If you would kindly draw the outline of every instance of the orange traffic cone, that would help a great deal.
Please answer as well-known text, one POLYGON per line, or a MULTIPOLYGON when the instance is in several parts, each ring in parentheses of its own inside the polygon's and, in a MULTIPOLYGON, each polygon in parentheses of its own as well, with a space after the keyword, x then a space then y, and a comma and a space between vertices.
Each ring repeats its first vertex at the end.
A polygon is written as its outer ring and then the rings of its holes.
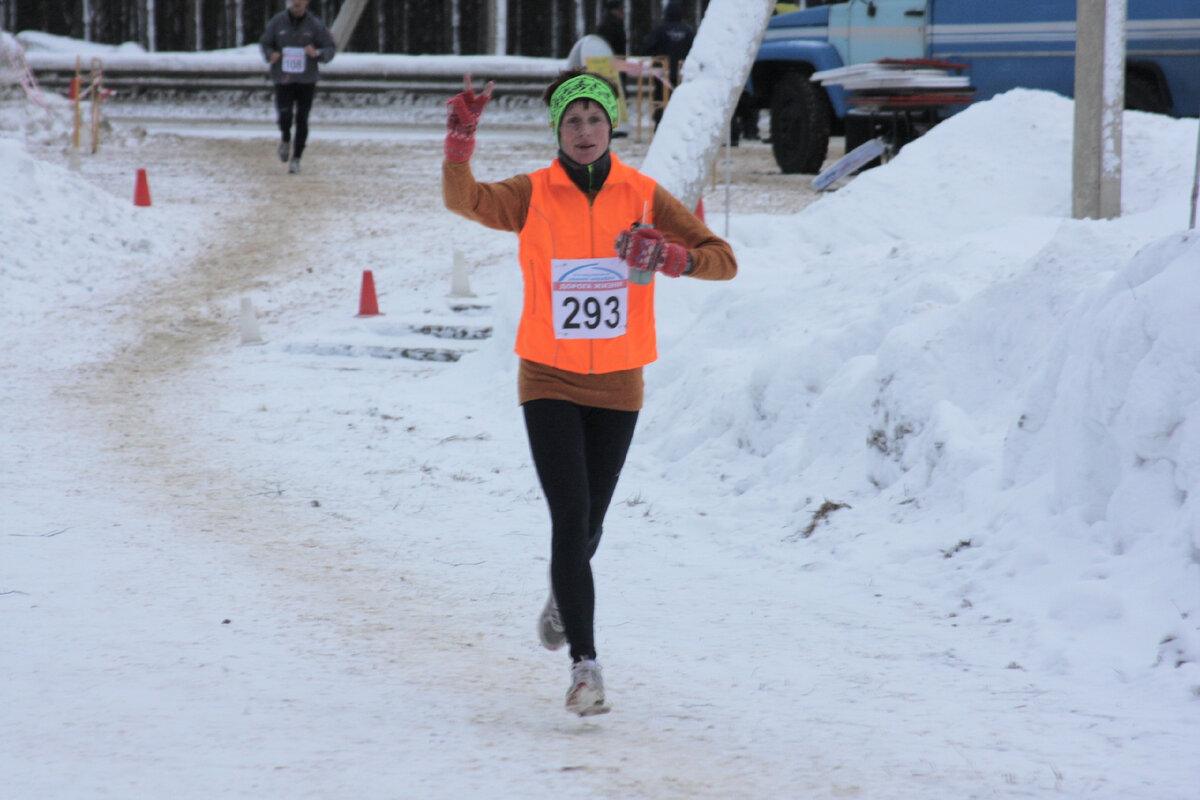
POLYGON ((705 217, 704 210, 703 199, 704 198, 700 197, 695 211, 695 215, 699 218, 701 222, 705 222, 705 217))
POLYGON ((136 183, 134 197, 134 205, 147 207, 151 205, 151 200, 146 171, 143 167, 137 170, 136 183))
POLYGON ((378 306, 372 270, 364 270, 362 280, 359 313, 355 316, 364 317, 381 315, 378 306))

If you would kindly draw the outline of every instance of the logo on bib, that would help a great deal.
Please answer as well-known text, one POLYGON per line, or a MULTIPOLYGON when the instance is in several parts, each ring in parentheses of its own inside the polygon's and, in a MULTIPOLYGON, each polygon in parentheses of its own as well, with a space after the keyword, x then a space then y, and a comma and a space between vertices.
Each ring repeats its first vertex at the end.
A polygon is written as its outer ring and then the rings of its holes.
POLYGON ((569 269, 557 276, 554 285, 554 290, 579 291, 594 291, 621 288, 626 282, 626 275, 622 272, 616 270, 597 261, 583 264, 569 269))

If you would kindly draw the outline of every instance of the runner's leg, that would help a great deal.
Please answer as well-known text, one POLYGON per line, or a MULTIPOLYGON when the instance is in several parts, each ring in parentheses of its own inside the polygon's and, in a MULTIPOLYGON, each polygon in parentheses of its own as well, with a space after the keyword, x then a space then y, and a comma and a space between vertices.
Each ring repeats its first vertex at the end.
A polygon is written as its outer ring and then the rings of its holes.
POLYGON ((583 415, 589 495, 588 559, 596 552, 602 534, 603 522, 627 455, 639 413, 597 408, 586 408, 583 415))
POLYGON ((295 84, 275 84, 275 101, 278 125, 281 132, 283 142, 291 142, 292 138, 291 131, 293 120, 292 108, 294 101, 294 94, 295 84))
POLYGON ((293 158, 300 158, 305 148, 308 135, 308 118, 313 102, 316 87, 316 83, 296 84, 296 124, 295 141, 293 147, 293 158))
POLYGON ((532 455, 550 509, 552 528, 551 557, 551 583, 574 659, 595 658, 594 629, 594 586, 589 561, 599 542, 604 515, 613 492, 636 423, 637 413, 582 407, 562 400, 533 400, 523 406, 532 455))

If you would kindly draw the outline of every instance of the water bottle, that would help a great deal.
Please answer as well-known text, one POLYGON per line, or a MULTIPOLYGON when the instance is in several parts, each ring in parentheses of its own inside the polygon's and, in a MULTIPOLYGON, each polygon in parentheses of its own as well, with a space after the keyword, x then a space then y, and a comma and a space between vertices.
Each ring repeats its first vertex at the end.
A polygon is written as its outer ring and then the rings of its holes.
MULTIPOLYGON (((651 283, 654 274, 653 271, 640 269, 630 266, 629 271, 628 282, 638 285, 647 285, 651 283)), ((632 230, 648 227, 652 227, 640 222, 637 222, 632 225, 632 230)))

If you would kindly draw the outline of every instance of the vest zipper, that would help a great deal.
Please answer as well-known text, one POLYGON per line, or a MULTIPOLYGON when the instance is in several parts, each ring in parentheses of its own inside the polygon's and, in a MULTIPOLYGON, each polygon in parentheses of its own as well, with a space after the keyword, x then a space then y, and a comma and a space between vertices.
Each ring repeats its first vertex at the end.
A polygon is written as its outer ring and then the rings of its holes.
MULTIPOLYGON (((596 258, 594 204, 594 200, 596 193, 589 191, 586 195, 588 206, 589 228, 589 240, 591 251, 590 256, 596 258)), ((595 360, 595 340, 589 340, 589 374, 595 374, 594 366, 595 360)), ((589 181, 589 188, 592 182, 593 165, 588 165, 589 181)))

